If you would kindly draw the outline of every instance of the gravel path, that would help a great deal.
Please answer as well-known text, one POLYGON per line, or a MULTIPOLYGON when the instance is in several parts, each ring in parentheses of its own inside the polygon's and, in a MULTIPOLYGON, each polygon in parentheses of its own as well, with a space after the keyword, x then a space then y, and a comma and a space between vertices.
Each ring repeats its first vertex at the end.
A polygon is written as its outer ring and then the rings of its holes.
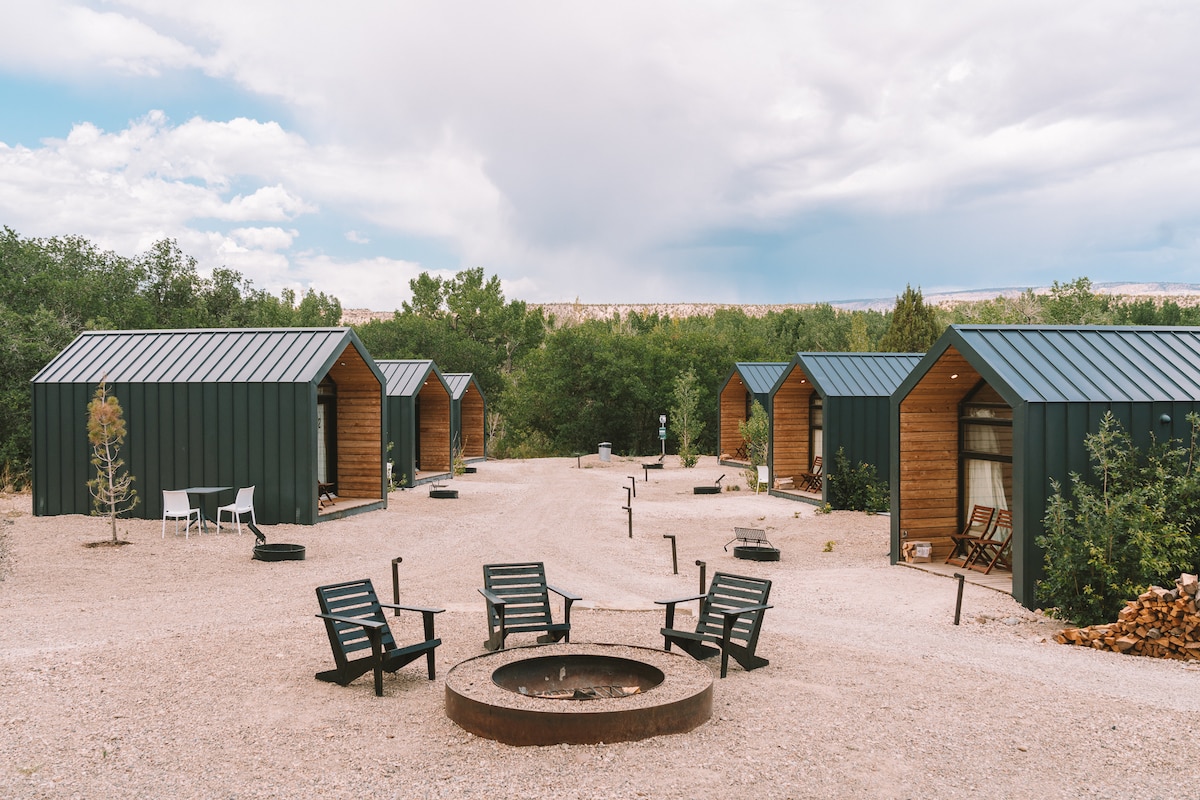
POLYGON ((956 582, 904 566, 888 566, 888 517, 843 512, 817 516, 810 505, 745 491, 695 496, 692 486, 741 478, 708 457, 695 469, 644 473, 637 462, 589 458, 490 462, 454 481, 459 500, 432 500, 423 488, 391 495, 389 509, 313 526, 266 527, 270 541, 305 544, 305 562, 253 562, 250 535, 160 536, 159 521, 125 521, 130 546, 87 548, 108 535, 102 520, 86 517, 32 518, 28 494, 1 498, 0 596, 0 798, 704 798, 729 795, 762 798, 1171 798, 1194 793, 1200 772, 1193 728, 1200 708, 1200 667, 1056 645, 1048 638, 1060 627, 988 589, 966 586, 963 624, 953 626, 956 582), (573 640, 660 647, 661 612, 651 601, 690 593, 698 587, 697 558, 718 569, 769 577, 775 582, 759 648, 771 665, 748 674, 732 663, 729 677, 715 682, 713 719, 691 733, 618 744, 516 748, 468 735, 444 716, 442 675, 454 664, 481 653, 486 630, 479 587, 482 562, 545 560, 550 581, 584 596, 573 614, 573 640), (427 681, 420 663, 385 678, 385 697, 375 698, 368 676, 345 688, 312 679, 332 661, 312 589, 319 584, 368 576, 388 596, 395 556, 401 556, 402 602, 445 607, 437 619, 439 680, 427 681), (762 528, 784 555, 779 563, 738 562, 722 549, 735 525, 762 528), (627 536, 625 505, 630 475, 637 478, 633 539, 627 536), (665 533, 677 536, 681 574, 673 575, 665 533))

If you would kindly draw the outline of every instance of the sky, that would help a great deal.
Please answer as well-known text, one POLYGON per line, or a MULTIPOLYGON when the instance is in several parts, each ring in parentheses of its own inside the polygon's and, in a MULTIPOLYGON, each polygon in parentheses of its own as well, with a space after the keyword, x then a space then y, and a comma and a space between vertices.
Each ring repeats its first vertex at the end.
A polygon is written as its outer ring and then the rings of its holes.
POLYGON ((27 238, 78 235, 120 255, 136 257, 160 239, 173 239, 204 271, 227 266, 273 294, 284 288, 332 293, 345 307, 392 311, 410 298, 409 281, 424 271, 444 278, 476 266, 500 278, 508 300, 597 303, 807 303, 897 296, 910 284, 928 294, 985 288, 1041 286, 1074 280, 1200 283, 1200 94, 1195 87, 1200 4, 1138 0, 921 2, 771 0, 609 0, 605 3, 367 0, 336 3, 301 0, 0 0, 0 223, 27 238))

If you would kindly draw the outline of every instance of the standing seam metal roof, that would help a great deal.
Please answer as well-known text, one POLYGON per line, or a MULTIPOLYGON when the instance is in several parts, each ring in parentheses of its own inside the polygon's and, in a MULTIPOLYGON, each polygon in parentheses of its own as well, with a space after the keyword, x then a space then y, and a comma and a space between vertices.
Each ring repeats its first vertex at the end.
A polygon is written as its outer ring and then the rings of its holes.
POLYGON ((848 353, 802 352, 796 355, 796 362, 824 396, 872 396, 889 397, 924 357, 924 353, 848 353))
POLYGON ((386 383, 386 395, 392 397, 398 397, 416 395, 420 390, 430 372, 437 372, 434 361, 427 360, 380 360, 375 362, 385 377, 386 383))
POLYGON ((1151 402, 1190 401, 1200 399, 1200 328, 1097 326, 952 326, 951 330, 995 372, 997 377, 1026 402, 1151 402))
POLYGON ((747 389, 753 394, 766 394, 770 392, 776 381, 791 362, 735 362, 735 372, 741 375, 747 389))
POLYGON ((449 387, 452 401, 461 399, 463 395, 471 384, 473 377, 473 373, 447 373, 442 376, 449 387))
POLYGON ((102 380, 124 383, 291 383, 310 382, 319 377, 321 368, 344 349, 352 334, 349 328, 283 328, 279 329, 201 329, 179 330, 93 331, 82 333, 33 377, 34 383, 94 383, 102 380))

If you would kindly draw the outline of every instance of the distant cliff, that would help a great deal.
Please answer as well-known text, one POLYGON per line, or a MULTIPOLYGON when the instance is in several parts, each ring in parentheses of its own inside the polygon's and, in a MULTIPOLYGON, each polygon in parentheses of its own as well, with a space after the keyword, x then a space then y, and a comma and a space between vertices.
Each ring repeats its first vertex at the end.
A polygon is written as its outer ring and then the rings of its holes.
MULTIPOLYGON (((634 312, 644 317, 656 314, 666 318, 684 318, 694 316, 711 316, 718 310, 740 309, 749 317, 761 317, 770 312, 810 308, 818 304, 733 304, 711 303, 596 303, 564 302, 560 303, 527 303, 529 308, 542 308, 547 315, 553 315, 559 325, 573 324, 589 320, 610 319, 615 315, 623 319, 634 312)), ((1200 284, 1144 282, 1092 284, 1092 290, 1099 294, 1107 294, 1127 300, 1150 297, 1160 301, 1172 300, 1182 306, 1200 305, 1200 284)), ((1027 288, 1010 287, 927 294, 923 294, 925 302, 943 307, 951 307, 958 304, 1021 295, 1027 288)), ((843 310, 873 310, 885 312, 894 308, 896 297, 855 300, 833 301, 830 305, 843 310)), ((365 309, 344 309, 341 324, 350 325, 362 324, 373 319, 390 319, 394 312, 373 311, 365 309)), ((1051 287, 1033 287, 1034 294, 1047 294, 1051 287)))

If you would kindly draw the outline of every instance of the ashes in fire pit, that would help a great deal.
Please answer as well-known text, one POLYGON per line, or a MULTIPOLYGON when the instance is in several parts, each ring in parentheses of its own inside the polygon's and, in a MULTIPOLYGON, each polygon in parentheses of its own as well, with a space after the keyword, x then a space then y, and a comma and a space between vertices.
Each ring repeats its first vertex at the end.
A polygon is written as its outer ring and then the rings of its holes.
POLYGON ((525 659, 497 668, 492 675, 493 682, 502 688, 532 697, 567 700, 589 700, 626 697, 651 689, 661 684, 665 677, 661 670, 651 665, 630 659, 598 654, 569 654, 525 659))
POLYGON ((585 744, 638 740, 662 734, 685 732, 701 725, 711 717, 713 680, 710 668, 682 654, 626 645, 562 643, 508 649, 466 660, 452 668, 445 679, 446 716, 471 733, 513 745, 585 744))

